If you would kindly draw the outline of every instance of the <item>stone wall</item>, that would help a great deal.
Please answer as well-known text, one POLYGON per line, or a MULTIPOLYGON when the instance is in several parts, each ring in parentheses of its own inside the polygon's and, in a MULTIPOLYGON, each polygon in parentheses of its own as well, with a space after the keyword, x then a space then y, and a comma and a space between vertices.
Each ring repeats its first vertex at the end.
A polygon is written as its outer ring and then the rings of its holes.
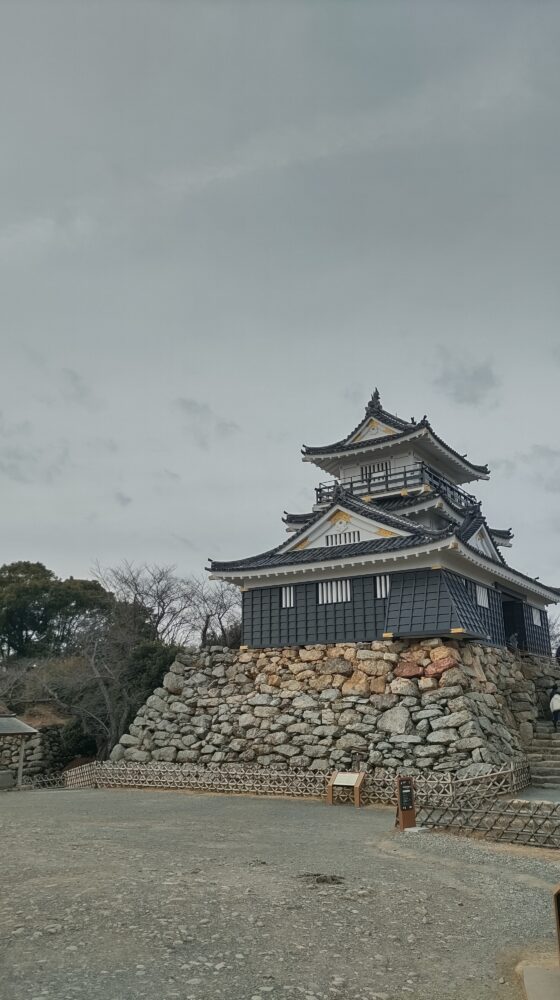
POLYGON ((558 666, 552 659, 510 653, 500 648, 430 639, 415 642, 392 641, 233 651, 216 647, 198 654, 180 653, 162 684, 147 701, 111 755, 113 760, 191 762, 202 764, 249 762, 265 766, 294 766, 322 770, 349 767, 355 755, 372 767, 430 769, 467 775, 483 773, 510 760, 530 743, 538 710, 538 693, 560 677, 558 666))
MULTIPOLYGON (((57 725, 45 726, 34 735, 25 738, 25 750, 23 774, 29 776, 34 776, 46 774, 56 769, 56 759, 60 744, 61 727, 57 725)), ((0 737, 0 770, 7 769, 17 773, 19 755, 20 739, 16 737, 0 737)))
MULTIPOLYGON (((40 733, 24 738, 25 749, 24 766, 24 774, 35 775, 43 772, 45 768, 45 756, 40 733)), ((21 739, 17 737, 2 737, 0 741, 0 770, 8 769, 17 772, 21 739)))

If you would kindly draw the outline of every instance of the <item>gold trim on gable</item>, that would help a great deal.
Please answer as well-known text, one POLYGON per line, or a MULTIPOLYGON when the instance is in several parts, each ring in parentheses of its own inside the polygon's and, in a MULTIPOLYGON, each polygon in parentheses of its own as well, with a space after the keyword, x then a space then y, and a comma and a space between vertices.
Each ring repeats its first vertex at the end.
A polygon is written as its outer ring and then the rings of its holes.
POLYGON ((294 547, 294 551, 297 550, 302 550, 306 548, 309 544, 309 538, 304 538, 295 546, 294 547))
POLYGON ((397 533, 385 528, 379 528, 375 531, 377 535, 383 537, 397 537, 397 533))
POLYGON ((330 515, 328 519, 330 523, 334 524, 340 521, 347 523, 351 522, 351 516, 347 513, 340 510, 336 510, 330 515))

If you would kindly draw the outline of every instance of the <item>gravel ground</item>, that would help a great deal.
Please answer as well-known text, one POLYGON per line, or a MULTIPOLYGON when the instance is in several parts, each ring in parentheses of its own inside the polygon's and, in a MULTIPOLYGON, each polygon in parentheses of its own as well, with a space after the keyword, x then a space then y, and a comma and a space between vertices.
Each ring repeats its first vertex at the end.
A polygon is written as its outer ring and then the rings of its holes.
POLYGON ((520 959, 554 950, 550 892, 560 875, 554 852, 503 848, 432 833, 395 834, 392 809, 327 808, 322 803, 159 792, 87 790, 0 794, 3 887, 0 900, 0 994, 3 1000, 50 997, 54 1000, 154 1000, 279 1000, 390 1000, 410 996, 418 1000, 515 1000, 522 995, 513 969, 520 959))

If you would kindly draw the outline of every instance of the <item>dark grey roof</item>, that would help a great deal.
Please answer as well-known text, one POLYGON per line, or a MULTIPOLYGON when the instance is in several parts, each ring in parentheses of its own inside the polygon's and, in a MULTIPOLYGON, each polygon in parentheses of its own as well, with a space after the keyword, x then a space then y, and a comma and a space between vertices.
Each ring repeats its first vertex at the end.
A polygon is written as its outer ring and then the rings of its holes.
POLYGON ((420 422, 392 435, 382 442, 375 440, 347 443, 349 435, 346 439, 326 446, 302 446, 302 453, 306 456, 350 453, 368 446, 383 443, 392 445, 396 442, 405 441, 410 437, 416 434, 419 429, 427 429, 435 441, 462 464, 478 474, 489 475, 488 465, 475 465, 445 442, 442 438, 437 435, 425 417, 420 422))
POLYGON ((461 629, 463 637, 474 638, 487 638, 488 632, 477 613, 476 608, 459 577, 449 571, 434 571, 426 569, 409 571, 392 575, 386 615, 385 630, 396 636, 448 635, 454 629, 461 629))
POLYGON ((511 528, 505 529, 501 529, 489 528, 488 530, 493 537, 507 540, 511 540, 513 537, 513 532, 511 528))
POLYGON ((286 524, 300 525, 305 524, 315 517, 315 512, 312 511, 307 513, 290 513, 284 510, 284 515, 283 522, 286 524))
POLYGON ((35 734, 37 730, 20 720, 14 715, 0 715, 0 737, 5 736, 30 735, 35 734))
POLYGON ((382 553, 390 551, 405 550, 446 536, 447 532, 433 533, 426 535, 417 534, 412 537, 408 536, 366 541, 347 545, 292 550, 282 553, 276 549, 242 560, 227 562, 210 561, 210 571, 231 571, 247 569, 259 569, 336 560, 356 556, 382 553))
POLYGON ((466 515, 461 525, 457 528, 456 533, 459 540, 467 543, 479 529, 485 527, 490 536, 496 557, 498 561, 505 565, 505 561, 492 538, 485 518, 481 512, 480 505, 476 505, 466 512, 466 515))
POLYGON ((384 409, 381 405, 378 389, 376 388, 370 400, 366 406, 364 415, 354 429, 349 432, 343 439, 329 446, 315 447, 309 447, 304 446, 303 450, 307 453, 322 453, 331 450, 340 450, 344 448, 352 448, 347 443, 351 437, 353 437, 362 426, 367 418, 374 418, 398 431, 406 431, 414 429, 417 426, 415 420, 406 421, 384 409))
POLYGON ((409 532, 405 538, 381 539, 382 543, 394 541, 407 543, 402 547, 413 547, 430 540, 445 537, 448 532, 434 531, 419 525, 406 518, 387 514, 373 504, 363 502, 339 486, 336 490, 330 505, 314 513, 311 519, 302 524, 301 528, 292 535, 289 541, 283 540, 281 544, 270 550, 252 557, 232 562, 217 562, 210 559, 210 571, 219 571, 258 568, 301 562, 300 555, 308 555, 308 561, 323 561, 326 557, 324 552, 328 551, 330 558, 343 558, 350 554, 358 555, 367 552, 385 551, 385 549, 362 549, 364 545, 379 545, 378 541, 364 542, 343 546, 330 546, 327 551, 324 547, 316 549, 308 548, 299 552, 292 549, 285 553, 281 551, 288 545, 292 546, 298 538, 305 535, 313 525, 323 518, 332 510, 340 507, 392 528, 409 532), (349 550, 355 548, 356 552, 351 554, 349 550), (315 552, 319 554, 312 557, 315 552))

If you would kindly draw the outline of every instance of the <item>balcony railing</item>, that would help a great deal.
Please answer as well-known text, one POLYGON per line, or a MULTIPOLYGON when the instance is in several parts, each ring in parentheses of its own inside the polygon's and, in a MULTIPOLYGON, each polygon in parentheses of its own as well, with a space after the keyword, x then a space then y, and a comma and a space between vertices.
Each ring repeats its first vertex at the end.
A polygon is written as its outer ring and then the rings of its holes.
POLYGON ((320 484, 316 489, 316 504, 322 504, 332 501, 336 490, 339 485, 356 496, 377 495, 399 493, 404 490, 420 489, 427 484, 448 498, 451 503, 463 509, 476 503, 476 498, 450 482, 423 463, 416 463, 412 465, 376 473, 367 478, 351 478, 339 482, 335 480, 320 484))

